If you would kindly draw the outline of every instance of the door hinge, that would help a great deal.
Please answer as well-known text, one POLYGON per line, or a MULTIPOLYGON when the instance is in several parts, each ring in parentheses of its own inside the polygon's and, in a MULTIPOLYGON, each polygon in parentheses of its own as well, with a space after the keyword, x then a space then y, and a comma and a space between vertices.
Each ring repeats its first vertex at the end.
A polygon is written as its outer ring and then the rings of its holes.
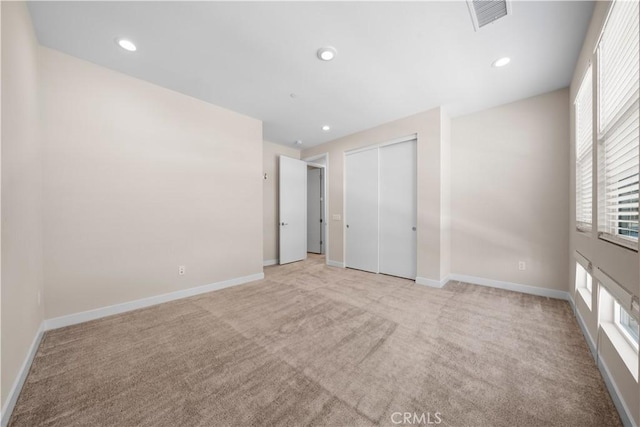
POLYGON ((320 219, 320 223, 324 222, 322 221, 324 220, 320 219))

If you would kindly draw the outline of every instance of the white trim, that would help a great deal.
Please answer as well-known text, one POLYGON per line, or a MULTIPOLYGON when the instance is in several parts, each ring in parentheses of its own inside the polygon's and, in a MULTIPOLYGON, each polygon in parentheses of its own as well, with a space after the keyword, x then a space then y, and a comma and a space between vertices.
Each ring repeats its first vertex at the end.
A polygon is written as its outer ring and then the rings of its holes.
POLYGON ((229 287, 243 284, 254 281, 264 279, 264 272, 251 275, 227 280, 164 294, 118 304, 46 320, 44 330, 49 330, 77 324, 105 317, 130 311, 188 297, 223 289, 229 287))
POLYGON ((569 296, 568 301, 574 313, 576 312, 576 307, 574 297, 573 295, 569 293, 569 296))
POLYGON ((7 400, 2 410, 2 416, 0 424, 3 427, 7 426, 11 417, 13 410, 29 372, 34 358, 41 342, 44 332, 44 322, 42 322, 39 327, 30 348, 14 382, 14 383, 8 394, 7 400))
POLYGON ((625 365, 630 374, 637 383, 638 380, 638 360, 639 354, 633 345, 625 338, 623 334, 613 322, 603 321, 599 326, 606 335, 625 365))
POLYGON ((329 266, 341 268, 345 268, 345 266, 343 262, 340 262, 327 259, 327 265, 329 266))
POLYGON ((330 266, 329 261, 330 240, 329 231, 330 212, 329 205, 329 187, 328 183, 329 177, 329 152, 325 152, 320 154, 301 159, 309 164, 315 160, 324 159, 325 165, 317 164, 315 166, 324 169, 323 180, 323 195, 322 195, 324 202, 324 221, 323 225, 324 229, 323 242, 323 246, 325 258, 325 264, 330 266))
MULTIPOLYGON (((640 349, 638 344, 635 340, 622 324, 620 319, 621 315, 622 306, 614 300, 613 319, 613 323, 618 331, 624 338, 634 351, 635 351, 636 355, 640 355, 640 349)), ((636 371, 636 380, 638 379, 637 370, 636 371)), ((629 316, 631 314, 626 310, 625 310, 629 316)))
POLYGON ((630 313, 632 312, 632 306, 633 294, 630 292, 600 268, 599 267, 594 270, 593 276, 601 283, 616 301, 630 313))
POLYGON ((597 348, 595 342, 591 336, 587 328, 583 318, 575 304, 572 298, 569 301, 572 306, 574 313, 575 313, 577 322, 584 336, 589 348, 593 358, 597 360, 597 348))
POLYGON ((269 260, 264 260, 263 262, 263 266, 270 266, 279 264, 279 260, 277 259, 273 259, 269 260))
MULTIPOLYGON (((347 220, 346 215, 346 209, 347 207, 346 202, 347 188, 346 184, 347 180, 347 173, 346 169, 347 165, 347 153, 343 151, 342 156, 342 180, 341 184, 342 188, 342 222, 340 225, 342 232, 342 240, 343 260, 341 263, 343 268, 347 267, 346 266, 347 249, 346 240, 347 236, 346 229, 347 220)), ((328 261, 328 254, 327 259, 328 261)))
POLYGON ((374 149, 378 149, 384 147, 400 143, 413 141, 417 141, 417 133, 416 133, 394 139, 393 140, 385 141, 368 145, 350 150, 344 151, 344 156, 348 155, 355 154, 360 152, 367 151, 374 149))
POLYGON ((602 23, 602 25, 599 29, 599 34, 597 39, 593 48, 592 55, 594 55, 597 53, 603 34, 610 17, 613 7, 613 1, 611 1, 607 8, 607 10, 605 18, 602 23))
POLYGON ((578 251, 574 251, 574 257, 577 262, 590 274, 592 274, 592 263, 578 251))
POLYGON ((321 158, 326 156, 327 157, 326 161, 328 159, 328 152, 324 152, 324 153, 319 154, 308 157, 301 159, 302 160, 306 162, 313 162, 313 161, 321 159, 321 158))
POLYGON ((449 275, 443 279, 439 280, 435 280, 422 277, 416 277, 415 282, 416 284, 426 286, 437 288, 442 288, 450 279, 449 275))
POLYGON ((638 252, 639 248, 638 247, 638 241, 629 240, 619 235, 615 235, 607 232, 599 231, 598 234, 598 238, 605 241, 616 245, 633 251, 638 252))
POLYGON ((635 426, 631 413, 622 398, 622 395, 617 387, 609 370, 601 357, 598 357, 598 352, 596 344, 588 331, 586 324, 580 313, 577 309, 572 298, 568 298, 575 314, 579 326, 587 343, 593 358, 595 360, 603 378, 606 386, 623 423, 624 426, 632 427, 635 426))
POLYGON ((552 289, 538 287, 510 282, 496 280, 472 276, 457 274, 451 274, 448 279, 477 285, 503 289, 528 294, 564 300, 570 300, 570 296, 569 292, 552 289))
POLYGON ((631 412, 622 398, 622 394, 619 390, 614 381, 609 369, 602 358, 598 358, 598 366, 610 395, 619 414, 622 422, 625 427, 632 427, 636 425, 632 416, 631 417, 631 412))
POLYGON ((577 293, 579 294, 590 311, 592 311, 592 301, 593 297, 591 292, 585 287, 581 287, 577 289, 577 293))

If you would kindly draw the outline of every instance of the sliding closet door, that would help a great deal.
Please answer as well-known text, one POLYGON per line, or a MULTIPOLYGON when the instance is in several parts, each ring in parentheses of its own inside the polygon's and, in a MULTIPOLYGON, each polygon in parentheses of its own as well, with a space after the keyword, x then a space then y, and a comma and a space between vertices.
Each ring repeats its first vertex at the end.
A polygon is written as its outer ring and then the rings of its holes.
POLYGON ((380 147, 380 228, 379 238, 380 256, 379 271, 386 274, 413 279, 416 277, 416 253, 417 249, 416 226, 417 213, 416 190, 417 186, 416 179, 417 172, 416 157, 416 140, 380 147))
POLYGON ((378 149, 373 149, 345 155, 346 184, 345 219, 346 249, 345 264, 348 267, 373 272, 378 272, 378 149))

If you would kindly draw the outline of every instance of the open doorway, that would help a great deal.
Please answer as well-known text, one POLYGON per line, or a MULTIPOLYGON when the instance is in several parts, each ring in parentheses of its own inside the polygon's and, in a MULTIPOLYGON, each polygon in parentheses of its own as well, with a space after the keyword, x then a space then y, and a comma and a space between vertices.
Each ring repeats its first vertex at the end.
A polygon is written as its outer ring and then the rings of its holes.
POLYGON ((325 254, 324 241, 324 168, 314 166, 307 164, 307 253, 325 254))
POLYGON ((326 154, 305 160, 307 163, 307 250, 308 254, 316 254, 326 260, 328 248, 327 223, 326 214, 327 216, 326 189, 327 163, 326 154))

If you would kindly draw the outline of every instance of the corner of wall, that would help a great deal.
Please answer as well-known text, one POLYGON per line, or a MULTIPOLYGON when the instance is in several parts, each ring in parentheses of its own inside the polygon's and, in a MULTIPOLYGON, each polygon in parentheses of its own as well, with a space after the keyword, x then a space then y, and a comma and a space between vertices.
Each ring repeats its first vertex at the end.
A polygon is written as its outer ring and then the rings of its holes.
POLYGON ((441 108, 441 125, 440 143, 441 145, 440 159, 441 164, 440 179, 440 201, 441 221, 440 225, 441 233, 441 249, 440 272, 440 279, 448 277, 451 273, 451 259, 452 255, 451 240, 451 119, 447 112, 441 108))
POLYGON ((39 342, 44 315, 43 306, 43 265, 42 146, 40 132, 40 106, 38 45, 30 15, 25 2, 0 2, 1 55, 1 73, 2 83, 1 114, 2 156, 1 160, 2 184, 0 201, 2 220, 1 238, 2 242, 0 280, 2 284, 1 315, 2 339, 0 401, 3 415, 2 424, 6 423, 26 373, 25 369, 39 342))

